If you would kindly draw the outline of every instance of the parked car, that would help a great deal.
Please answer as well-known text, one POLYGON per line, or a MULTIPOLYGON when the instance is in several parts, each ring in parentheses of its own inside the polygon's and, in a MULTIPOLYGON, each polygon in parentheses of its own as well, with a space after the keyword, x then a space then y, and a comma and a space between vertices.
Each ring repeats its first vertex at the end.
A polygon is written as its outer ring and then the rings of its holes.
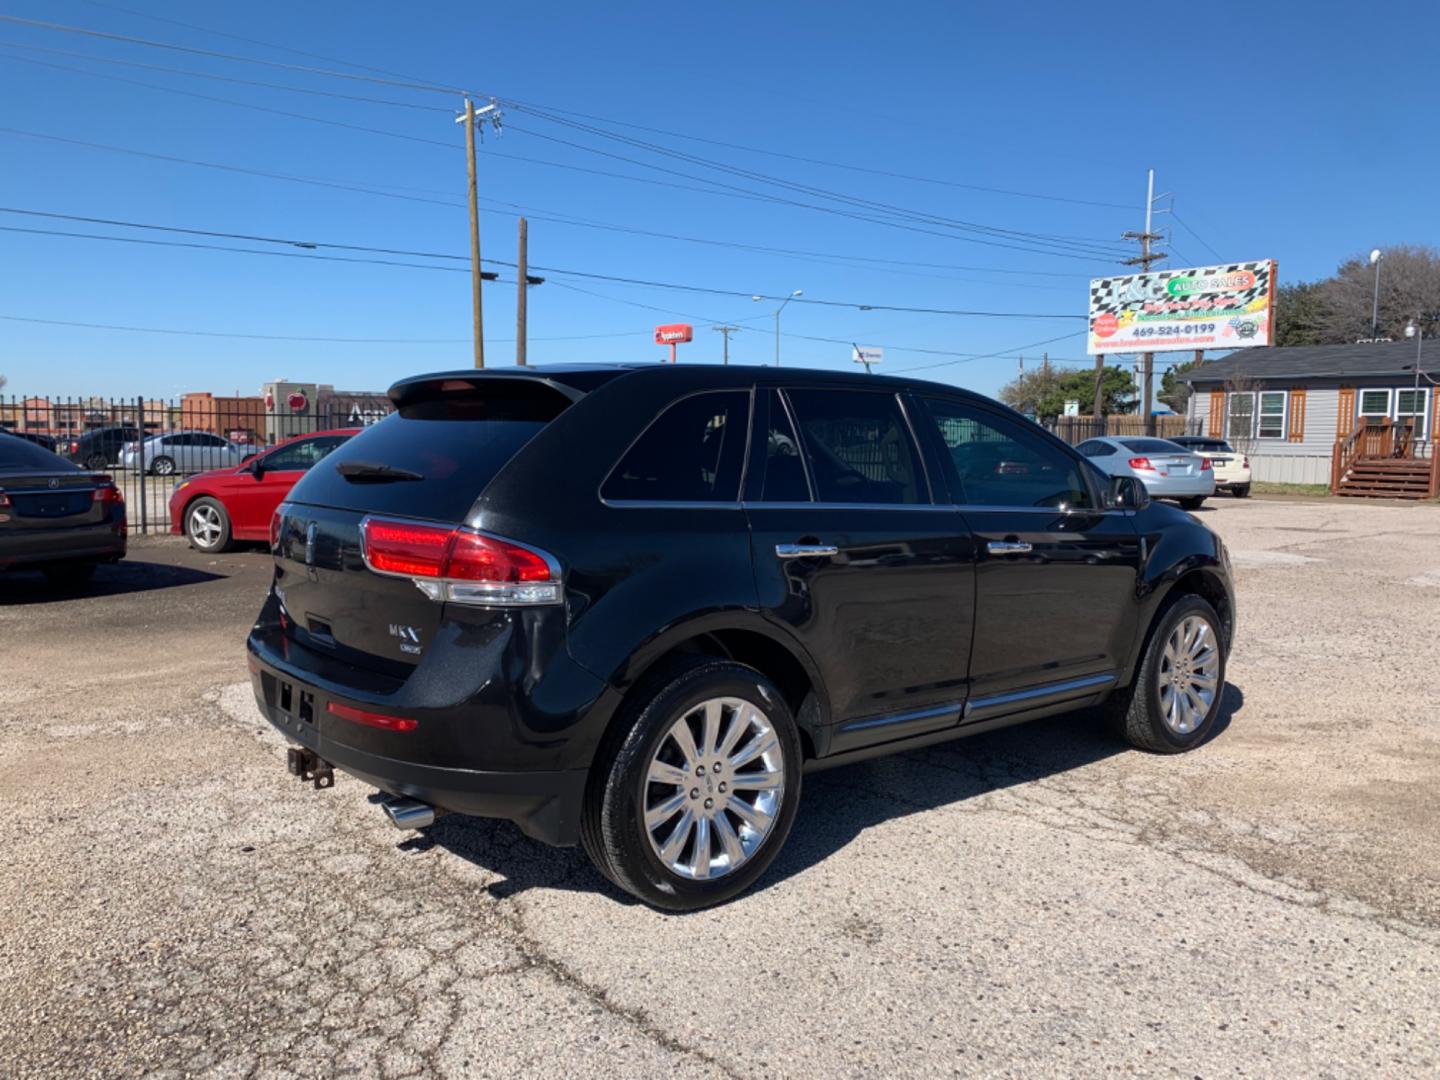
POLYGON ((338 429, 293 437, 249 459, 244 465, 202 473, 176 484, 170 499, 171 532, 185 535, 196 549, 207 552, 226 552, 235 540, 266 540, 275 510, 304 472, 358 432, 359 429, 338 429))
POLYGON ((31 443, 53 452, 56 448, 56 439, 48 434, 26 431, 16 431, 11 429, 0 427, 0 432, 31 443))
POLYGON ((219 436, 199 431, 179 431, 153 435, 140 442, 127 443, 121 454, 121 465, 127 469, 137 469, 160 476, 192 473, 239 465, 255 451, 252 447, 244 447, 219 436))
POLYGON ((773 368, 584 365, 459 372, 404 379, 388 392, 398 411, 344 444, 297 482, 272 524, 273 582, 246 645, 260 711, 290 740, 289 771, 326 788, 340 769, 386 791, 385 812, 400 828, 425 827, 446 811, 514 820, 530 836, 558 845, 581 843, 602 873, 649 904, 680 911, 723 901, 753 884, 780 850, 795 818, 804 773, 1098 704, 1133 745, 1160 752, 1188 751, 1216 730, 1236 612, 1228 556, 1220 539, 1192 516, 1152 501, 1134 476, 1107 477, 1069 446, 1001 404, 949 386, 880 376, 773 368))
POLYGON ((1191 452, 1206 456, 1211 461, 1216 481, 1216 489, 1229 491, 1235 497, 1249 497, 1251 485, 1251 471, 1248 455, 1238 452, 1227 442, 1219 438, 1202 436, 1179 436, 1170 440, 1191 452))
POLYGON ((1211 460, 1202 455, 1196 454, 1169 440, 1145 437, 1098 437, 1081 443, 1076 449, 1109 476, 1132 476, 1143 483, 1151 497, 1176 499, 1185 510, 1199 509, 1207 498, 1214 494, 1216 481, 1211 460))
POLYGON ((71 461, 88 469, 103 469, 121 462, 121 454, 127 443, 139 441, 142 437, 140 428, 130 425, 114 425, 94 429, 60 444, 56 451, 71 461))
POLYGON ((116 561, 126 555, 126 515, 124 498, 109 476, 84 470, 31 441, 0 435, 0 570, 39 569, 58 585, 76 585, 90 579, 99 563, 116 561))

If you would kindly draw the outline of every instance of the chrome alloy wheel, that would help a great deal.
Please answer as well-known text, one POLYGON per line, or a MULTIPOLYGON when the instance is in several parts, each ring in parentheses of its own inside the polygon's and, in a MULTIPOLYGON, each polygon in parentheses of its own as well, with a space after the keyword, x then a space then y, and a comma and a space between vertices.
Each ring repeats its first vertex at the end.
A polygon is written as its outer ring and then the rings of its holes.
POLYGON ((1199 615, 1190 615, 1179 622, 1171 632, 1164 649, 1158 671, 1160 707, 1164 724, 1176 734, 1185 735, 1194 731, 1209 713, 1219 689, 1219 667, 1220 655, 1215 633, 1210 623, 1199 615))
POLYGON ((202 504, 193 508, 189 514, 189 531, 191 536, 202 547, 211 547, 219 541, 223 531, 223 523, 217 508, 209 504, 202 504))
POLYGON ((678 719, 661 740, 647 770, 643 799, 644 826, 655 854, 669 870, 683 877, 702 881, 730 873, 753 856, 771 832, 783 801, 785 768, 781 742, 767 716, 748 700, 726 697, 702 701, 678 719))

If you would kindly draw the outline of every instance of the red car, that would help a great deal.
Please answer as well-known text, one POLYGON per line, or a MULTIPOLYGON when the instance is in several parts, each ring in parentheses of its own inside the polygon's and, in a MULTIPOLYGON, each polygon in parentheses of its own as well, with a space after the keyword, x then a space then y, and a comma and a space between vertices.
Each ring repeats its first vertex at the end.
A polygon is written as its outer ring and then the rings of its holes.
POLYGON ((361 430, 354 428, 316 432, 290 438, 248 460, 238 468, 224 468, 195 475, 177 484, 170 498, 171 532, 186 535, 193 547, 204 552, 226 552, 235 540, 268 540, 272 514, 306 470, 361 430))

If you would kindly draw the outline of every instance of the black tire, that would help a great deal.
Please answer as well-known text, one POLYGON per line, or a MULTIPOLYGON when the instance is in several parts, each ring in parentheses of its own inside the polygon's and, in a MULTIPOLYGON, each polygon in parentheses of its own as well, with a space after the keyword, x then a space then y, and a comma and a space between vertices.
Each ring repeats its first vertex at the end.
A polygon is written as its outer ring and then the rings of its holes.
POLYGON ((1203 742, 1214 728, 1224 694, 1227 651, 1221 620, 1211 605, 1201 597, 1187 594, 1180 597, 1159 615, 1131 685, 1115 692, 1107 701, 1104 708, 1113 730, 1133 746, 1158 753, 1177 753, 1189 750, 1203 742), (1189 617, 1199 617, 1207 622, 1218 652, 1215 691, 1203 718, 1189 731, 1180 734, 1166 723, 1161 702, 1164 656, 1169 637, 1189 617))
POLYGON ((153 475, 162 476, 169 476, 175 474, 175 463, 173 459, 167 456, 162 455, 153 459, 149 470, 153 475))
POLYGON ((91 453, 85 460, 84 464, 87 469, 97 471, 105 469, 108 464, 106 456, 101 453, 91 453))
POLYGON ((42 570, 48 581, 56 587, 69 589, 78 588, 88 583, 93 578, 98 564, 88 561, 70 561, 45 565, 42 570))
POLYGON ((1237 498, 1247 498, 1250 494, 1250 484, 1237 485, 1231 489, 1232 495, 1237 498))
POLYGON ((184 532, 192 547, 204 553, 222 553, 230 550, 233 545, 231 523, 224 505, 214 498, 202 497, 194 500, 185 507, 183 523, 184 532), (196 519, 201 515, 206 515, 213 529, 207 533, 202 527, 202 522, 196 519))
POLYGON ((1207 498, 1204 497, 1188 497, 1177 500, 1182 509, 1189 511, 1197 510, 1202 507, 1207 498))
POLYGON ((757 670, 726 660, 693 660, 642 681, 629 695, 633 703, 623 710, 603 745, 591 774, 581 825, 582 845, 601 873, 621 888, 654 907, 672 911, 687 911, 722 903, 745 891, 764 873, 783 845, 793 824, 801 792, 802 744, 790 709, 774 685, 757 670), (738 698, 756 707, 774 732, 783 758, 783 787, 773 821, 757 848, 734 869, 703 881, 674 872, 660 859, 642 819, 652 786, 646 779, 653 758, 667 739, 672 726, 703 703, 716 698, 738 698))

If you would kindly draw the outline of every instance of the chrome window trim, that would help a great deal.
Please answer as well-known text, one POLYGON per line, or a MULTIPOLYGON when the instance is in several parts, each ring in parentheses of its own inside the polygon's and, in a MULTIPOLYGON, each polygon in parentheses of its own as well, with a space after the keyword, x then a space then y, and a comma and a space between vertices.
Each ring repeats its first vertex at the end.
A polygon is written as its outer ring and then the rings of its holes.
POLYGON ((737 510, 742 508, 744 504, 738 501, 676 501, 654 500, 608 500, 602 497, 600 501, 604 506, 615 509, 666 509, 711 510, 719 509, 737 510))
MULTIPOLYGON (((869 503, 764 502, 743 500, 739 505, 742 509, 815 510, 938 512, 984 512, 1031 513, 1066 516, 1127 515, 1133 513, 1130 509, 1109 507, 1096 509, 979 504, 909 504, 869 503)), ((698 504, 702 506, 713 506, 718 504, 698 504)), ((677 504, 656 504, 673 506, 677 504)))

